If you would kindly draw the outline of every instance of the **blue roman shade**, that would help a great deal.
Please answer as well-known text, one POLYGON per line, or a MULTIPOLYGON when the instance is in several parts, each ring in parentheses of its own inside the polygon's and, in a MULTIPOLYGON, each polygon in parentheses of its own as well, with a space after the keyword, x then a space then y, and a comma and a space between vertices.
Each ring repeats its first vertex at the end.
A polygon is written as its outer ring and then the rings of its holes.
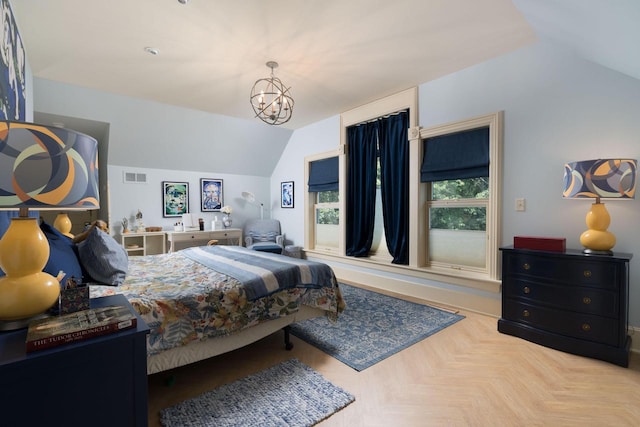
POLYGON ((480 128, 439 136, 425 139, 423 160, 421 168, 421 181, 426 182, 483 177, 489 176, 489 127, 480 128))
POLYGON ((310 168, 308 184, 308 192, 337 191, 339 188, 339 167, 338 156, 310 162, 310 168))

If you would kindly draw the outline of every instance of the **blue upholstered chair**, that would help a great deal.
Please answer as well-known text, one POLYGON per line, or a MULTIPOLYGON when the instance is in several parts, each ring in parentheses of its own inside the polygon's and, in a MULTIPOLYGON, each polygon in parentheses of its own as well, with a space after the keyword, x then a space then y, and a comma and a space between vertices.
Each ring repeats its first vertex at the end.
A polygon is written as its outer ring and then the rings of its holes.
POLYGON ((244 232, 245 246, 250 249, 274 253, 282 254, 284 249, 284 237, 281 233, 280 221, 272 219, 256 219, 254 220, 249 220, 245 223, 244 232))

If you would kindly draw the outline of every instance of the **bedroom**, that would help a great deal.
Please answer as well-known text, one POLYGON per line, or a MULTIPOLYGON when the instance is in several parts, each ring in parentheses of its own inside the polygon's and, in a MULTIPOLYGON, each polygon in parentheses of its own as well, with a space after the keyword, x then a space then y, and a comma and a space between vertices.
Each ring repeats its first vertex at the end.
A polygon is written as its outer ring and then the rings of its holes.
MULTIPOLYGON (((584 228, 585 204, 561 200, 562 164, 566 161, 619 155, 638 159, 638 120, 640 85, 638 79, 591 62, 541 28, 537 28, 539 40, 522 48, 428 82, 419 82, 419 123, 423 128, 501 110, 505 111, 505 132, 502 225, 502 244, 510 244, 514 235, 538 235, 567 237, 567 247, 579 247, 578 237, 584 228), (512 201, 521 197, 527 200, 526 212, 515 212, 512 201)), ((335 149, 339 138, 339 112, 296 130, 266 128, 254 123, 112 94, 35 77, 31 89, 34 113, 86 119, 109 124, 109 163, 111 218, 117 221, 141 208, 147 224, 169 226, 161 214, 158 198, 162 180, 187 180, 195 185, 201 177, 223 178, 229 204, 235 204, 237 223, 258 215, 257 210, 241 204, 240 193, 249 189, 270 203, 271 214, 287 225, 287 239, 300 246, 304 241, 304 224, 301 211, 304 182, 303 160, 305 156, 335 149), (236 156, 235 162, 212 160, 229 168, 207 167, 173 169, 170 164, 155 162, 148 165, 149 151, 163 153, 163 157, 174 158, 196 150, 174 142, 184 131, 183 121, 194 127, 203 118, 215 124, 205 128, 194 139, 230 140, 239 127, 248 129, 242 138, 258 140, 269 149, 267 153, 236 156), (124 187, 120 178, 124 171, 147 172, 151 184, 131 198, 130 187, 124 187), (279 182, 296 181, 296 208, 278 209, 279 182), (251 157, 266 159, 276 154, 272 169, 265 170, 262 161, 251 162, 250 172, 234 173, 245 168, 251 157), (151 140, 153 144, 138 147, 134 141, 151 140), (167 121, 158 131, 157 116, 167 121), (127 111, 136 111, 135 118, 131 118, 127 111)), ((429 300, 440 299, 461 306, 467 304, 498 314, 500 293, 479 292, 437 281, 396 275, 384 279, 404 284, 409 294, 429 300)), ((637 219, 637 201, 609 205, 612 216, 611 230, 618 236, 617 251, 635 253, 640 232, 633 225, 637 219)), ((636 273, 640 265, 637 256, 631 262, 630 325, 640 327, 640 282, 636 273)), ((357 270, 370 276, 385 277, 375 270, 357 270)), ((513 2, 518 6, 526 6, 528 2, 513 2)), ((222 143, 220 151, 232 144, 222 143)), ((197 213, 197 196, 193 208, 197 213)))

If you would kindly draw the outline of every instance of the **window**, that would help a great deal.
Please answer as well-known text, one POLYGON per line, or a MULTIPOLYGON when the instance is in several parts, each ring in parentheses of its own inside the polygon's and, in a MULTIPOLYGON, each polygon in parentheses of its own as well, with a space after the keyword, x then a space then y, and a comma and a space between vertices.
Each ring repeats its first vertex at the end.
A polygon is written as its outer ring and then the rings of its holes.
POLYGON ((312 212, 310 224, 313 224, 312 228, 306 230, 305 247, 327 252, 337 253, 340 246, 340 208, 339 185, 339 157, 334 153, 325 153, 305 159, 306 176, 308 177, 308 190, 305 194, 305 204, 312 212))
MULTIPOLYGON (((340 159, 338 192, 305 192, 305 247, 311 256, 338 262, 344 276, 354 281, 362 271, 369 273, 369 269, 407 277, 399 282, 411 282, 410 277, 446 282, 494 292, 499 291, 498 272, 498 245, 500 241, 501 154, 502 140, 502 112, 423 129, 417 127, 417 87, 354 109, 341 114, 340 145, 336 151, 305 157, 305 175, 309 176, 311 162, 332 157, 340 159), (348 189, 352 156, 348 132, 359 124, 367 123, 403 110, 409 111, 408 142, 408 237, 408 263, 392 262, 383 232, 383 205, 380 194, 385 183, 380 173, 381 166, 376 165, 376 203, 375 218, 381 219, 374 227, 374 242, 368 254, 360 256, 349 255, 347 205, 351 202, 348 189), (422 178, 425 140, 478 129, 487 134, 488 148, 469 156, 472 160, 485 156, 483 162, 469 164, 465 167, 471 171, 481 168, 487 172, 479 175, 444 177, 426 182, 422 178)), ((390 224, 401 224, 402 221, 392 220, 390 224)))
POLYGON ((314 206, 315 218, 315 228, 314 232, 315 240, 315 249, 337 250, 339 246, 340 231, 339 224, 339 193, 336 189, 330 191, 323 191, 315 193, 315 202, 314 206))
POLYGON ((422 244, 426 251, 425 268, 443 268, 483 274, 493 278, 497 278, 497 247, 499 240, 499 229, 498 224, 500 193, 501 113, 486 116, 420 131, 423 151, 422 155, 421 180, 427 194, 422 217, 426 232, 422 244))
POLYGON ((488 177, 449 180, 431 183, 431 196, 428 202, 429 234, 427 251, 431 264, 442 263, 482 269, 486 269, 486 218, 489 194, 488 177))

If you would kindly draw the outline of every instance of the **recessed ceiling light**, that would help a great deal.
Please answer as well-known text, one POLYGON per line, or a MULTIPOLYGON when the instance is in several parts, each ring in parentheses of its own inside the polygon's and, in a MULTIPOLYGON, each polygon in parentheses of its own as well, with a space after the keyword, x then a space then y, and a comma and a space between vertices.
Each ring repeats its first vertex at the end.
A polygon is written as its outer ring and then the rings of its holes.
POLYGON ((145 46, 144 51, 152 55, 159 55, 160 52, 159 49, 151 47, 146 47, 145 46))

